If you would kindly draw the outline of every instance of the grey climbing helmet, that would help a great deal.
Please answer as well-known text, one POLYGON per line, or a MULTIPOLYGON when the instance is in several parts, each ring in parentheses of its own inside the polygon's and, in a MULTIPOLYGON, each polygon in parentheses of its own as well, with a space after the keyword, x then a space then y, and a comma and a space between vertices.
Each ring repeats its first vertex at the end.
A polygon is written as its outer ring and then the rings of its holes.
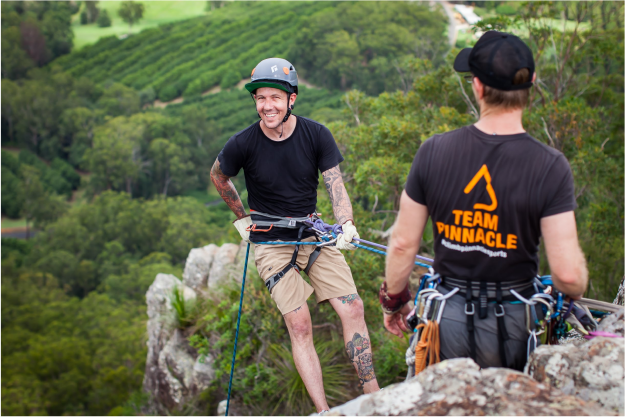
POLYGON ((289 94, 298 94, 298 79, 296 70, 290 62, 281 58, 269 58, 262 61, 252 70, 251 77, 251 82, 246 84, 245 87, 252 95, 256 89, 263 87, 268 87, 281 89, 289 94))

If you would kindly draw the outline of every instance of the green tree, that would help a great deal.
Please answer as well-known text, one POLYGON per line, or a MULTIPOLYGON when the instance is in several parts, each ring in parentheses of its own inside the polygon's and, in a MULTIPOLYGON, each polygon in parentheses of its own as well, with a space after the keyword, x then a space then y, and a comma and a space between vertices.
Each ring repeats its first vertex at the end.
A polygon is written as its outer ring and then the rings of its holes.
POLYGON ((27 240, 29 237, 29 227, 31 223, 36 227, 42 227, 58 219, 67 208, 63 198, 59 196, 52 195, 45 190, 40 178, 41 174, 39 170, 29 165, 21 165, 22 181, 22 188, 23 202, 22 209, 20 214, 25 218, 27 230, 27 240))
POLYGON ((84 2, 85 6, 85 11, 87 15, 88 24, 89 23, 93 23, 97 21, 100 15, 100 13, 105 12, 106 10, 101 11, 98 7, 98 1, 86 1, 84 2))
MULTIPOLYGON (((3 28, 1 35, 2 39, 1 44, 2 57, 1 70, 2 78, 15 79, 25 77, 27 73, 34 65, 32 60, 21 46, 22 42, 21 33, 19 27, 13 27, 3 28)), ((2 81, 4 85, 5 80, 2 81)))
POLYGON ((120 6, 118 11, 118 15, 122 18, 123 21, 129 24, 129 33, 131 30, 133 25, 141 19, 142 19, 144 11, 144 5, 141 3, 133 1, 123 1, 120 6))
POLYGON ((139 142, 143 133, 143 128, 133 123, 128 118, 121 116, 111 120, 95 131, 92 148, 88 149, 85 153, 86 164, 94 177, 91 182, 98 189, 118 190, 125 189, 127 193, 132 194, 133 181, 137 178, 141 163, 139 151, 139 142))
POLYGON ((84 154, 93 144, 94 130, 100 119, 100 112, 84 107, 73 107, 64 111, 59 122, 59 135, 63 138, 63 142, 69 149, 69 158, 70 163, 78 167, 85 168, 84 158, 84 154))
POLYGON ((188 152, 176 144, 162 138, 157 138, 150 143, 148 153, 152 166, 152 173, 156 181, 160 185, 159 189, 162 196, 167 196, 170 185, 175 185, 179 188, 184 187, 185 183, 193 178, 193 165, 189 160, 188 152))
POLYGON ((40 24, 42 32, 46 39, 46 45, 51 55, 51 59, 67 54, 72 50, 74 34, 71 25, 71 11, 67 2, 58 2, 58 4, 50 5, 51 9, 44 14, 40 24))
POLYGON ((8 79, 3 79, 1 85, 2 96, 1 101, 1 115, 3 123, 3 127, 6 126, 6 129, 3 128, 2 137, 2 141, 5 142, 5 137, 12 143, 16 143, 15 128, 17 114, 16 103, 17 105, 16 96, 19 92, 19 86, 15 83, 8 79))
POLYGON ((104 90, 98 101, 99 107, 108 115, 113 116, 130 115, 140 111, 140 98, 138 92, 120 83, 112 83, 105 86, 104 90))
POLYGON ((17 175, 3 165, 2 168, 1 178, 2 186, 1 196, 2 200, 2 214, 4 214, 11 218, 19 218, 24 200, 24 196, 22 187, 22 183, 17 175))
POLYGON ((99 27, 110 27, 112 23, 112 21, 106 9, 105 9, 100 12, 98 17, 97 19, 97 23, 99 27))

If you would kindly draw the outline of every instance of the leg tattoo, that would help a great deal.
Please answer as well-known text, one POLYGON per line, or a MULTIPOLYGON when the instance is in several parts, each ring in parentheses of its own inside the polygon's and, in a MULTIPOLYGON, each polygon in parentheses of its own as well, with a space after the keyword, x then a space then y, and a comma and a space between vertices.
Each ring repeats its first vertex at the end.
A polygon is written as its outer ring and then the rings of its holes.
POLYGON ((351 341, 346 344, 346 350, 351 362, 355 365, 361 383, 363 384, 376 378, 373 367, 372 360, 372 353, 365 353, 366 350, 370 348, 370 342, 366 335, 362 337, 359 333, 355 333, 351 341))
POLYGON ((346 304, 351 305, 355 300, 359 300, 362 299, 357 295, 359 294, 350 294, 350 295, 338 297, 338 299, 343 303, 341 304, 346 304))
POLYGON ((376 378, 373 367, 372 360, 372 354, 366 353, 359 357, 358 370, 358 375, 361 383, 369 382, 376 378))

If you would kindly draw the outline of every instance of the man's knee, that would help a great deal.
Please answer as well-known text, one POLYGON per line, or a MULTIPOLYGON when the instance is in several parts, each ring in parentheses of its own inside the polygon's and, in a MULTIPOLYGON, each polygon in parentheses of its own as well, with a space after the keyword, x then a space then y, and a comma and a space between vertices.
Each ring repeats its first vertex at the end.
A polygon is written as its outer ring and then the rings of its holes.
POLYGON ((342 318, 354 321, 360 320, 364 319, 364 306, 363 302, 357 294, 353 294, 348 296, 337 298, 344 304, 346 308, 342 309, 342 318), (347 301, 341 300, 347 297, 347 301))
POLYGON ((288 319, 288 326, 289 332, 292 338, 299 339, 306 339, 312 337, 312 324, 309 316, 307 317, 302 315, 300 316, 293 312, 288 319))

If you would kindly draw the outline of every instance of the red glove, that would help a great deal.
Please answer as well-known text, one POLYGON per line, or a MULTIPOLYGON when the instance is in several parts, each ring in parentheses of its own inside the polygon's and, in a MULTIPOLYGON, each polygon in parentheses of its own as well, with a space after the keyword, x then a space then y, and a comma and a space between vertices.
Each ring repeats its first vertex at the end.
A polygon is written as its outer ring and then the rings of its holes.
POLYGON ((381 286, 379 293, 379 299, 382 309, 385 314, 394 314, 398 312, 404 305, 412 299, 412 296, 409 289, 409 284, 407 284, 405 288, 401 293, 397 294, 389 294, 387 290, 387 284, 385 280, 381 286))

